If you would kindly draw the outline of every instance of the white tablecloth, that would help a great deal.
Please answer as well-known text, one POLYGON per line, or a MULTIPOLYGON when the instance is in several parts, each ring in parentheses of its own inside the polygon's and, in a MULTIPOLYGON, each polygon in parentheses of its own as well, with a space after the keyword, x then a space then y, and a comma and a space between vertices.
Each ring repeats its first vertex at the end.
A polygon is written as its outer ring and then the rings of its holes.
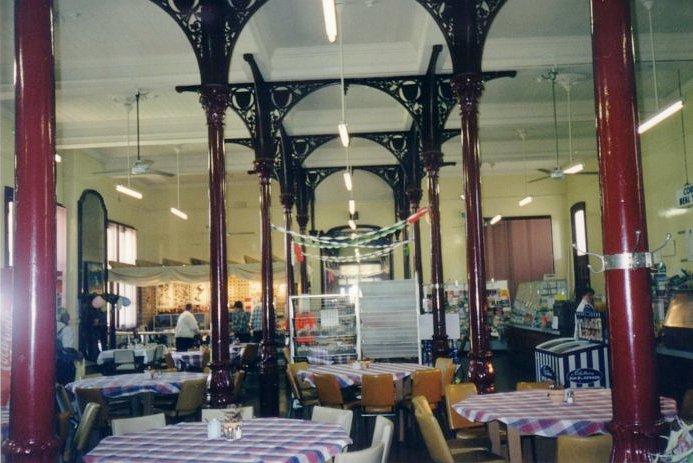
MULTIPOLYGON (((154 358, 154 353, 158 344, 150 344, 148 345, 138 345, 133 348, 127 349, 117 349, 105 350, 101 352, 97 358, 97 364, 101 365, 107 361, 113 360, 115 350, 134 350, 135 357, 144 357, 144 364, 150 363, 154 358)), ((167 351, 165 345, 164 347, 164 355, 167 351)))

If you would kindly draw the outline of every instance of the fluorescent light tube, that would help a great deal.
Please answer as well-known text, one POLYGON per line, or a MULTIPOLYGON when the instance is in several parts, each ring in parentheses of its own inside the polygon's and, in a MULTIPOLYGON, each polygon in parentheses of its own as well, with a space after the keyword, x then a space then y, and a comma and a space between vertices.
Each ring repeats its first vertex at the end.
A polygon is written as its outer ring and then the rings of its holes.
POLYGON ((343 174, 345 186, 348 191, 352 191, 352 180, 350 172, 347 169, 343 174))
POLYGON ((563 170, 564 175, 565 174, 575 174, 582 171, 584 169, 584 165, 581 163, 577 163, 563 170))
POLYGON ((182 211, 174 207, 171 207, 170 210, 171 213, 175 215, 184 220, 188 220, 188 215, 182 211))
POLYGON ((123 185, 118 184, 115 189, 119 192, 137 199, 142 199, 143 197, 142 193, 130 188, 123 185))
POLYGON ((351 218, 348 222, 348 226, 349 226, 351 230, 356 230, 356 224, 354 220, 352 219, 351 218))
POLYGON ((683 108, 683 100, 679 100, 667 107, 640 125, 638 129, 638 133, 641 134, 648 130, 677 112, 683 108))
POLYGON ((497 223, 502 219, 502 215, 501 214, 497 214, 489 221, 490 225, 493 225, 497 223))
POLYGON ((348 203, 348 205, 349 213, 353 215, 356 211, 355 200, 351 199, 350 199, 348 203))
POLYGON ((325 28, 328 39, 331 43, 335 41, 337 36, 337 24, 336 9, 335 5, 334 0, 322 0, 325 28))
POLYGON ((61 163, 62 161, 62 156, 57 153, 55 153, 54 158, 56 163, 61 163))
POLYGON ((521 208, 522 207, 529 204, 533 201, 533 197, 531 196, 526 196, 518 202, 518 204, 521 208))
POLYGON ((338 125, 338 130, 340 138, 342 144, 345 148, 349 146, 349 135, 347 125, 345 122, 340 122, 338 125))

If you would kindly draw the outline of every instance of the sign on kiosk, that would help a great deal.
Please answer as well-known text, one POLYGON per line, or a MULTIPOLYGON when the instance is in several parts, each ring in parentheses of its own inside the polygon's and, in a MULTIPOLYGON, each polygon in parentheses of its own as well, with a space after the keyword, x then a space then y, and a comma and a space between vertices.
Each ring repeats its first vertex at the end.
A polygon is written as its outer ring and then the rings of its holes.
POLYGON ((680 208, 688 208, 693 207, 693 185, 687 183, 680 189, 676 193, 676 206, 680 208))

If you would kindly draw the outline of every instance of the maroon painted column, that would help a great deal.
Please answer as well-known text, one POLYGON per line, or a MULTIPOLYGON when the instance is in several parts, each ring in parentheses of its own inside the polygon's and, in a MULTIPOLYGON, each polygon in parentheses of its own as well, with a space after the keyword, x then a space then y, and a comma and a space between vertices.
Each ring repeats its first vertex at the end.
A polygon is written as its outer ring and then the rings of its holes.
POLYGON ((56 312, 55 307, 56 262, 56 205, 54 164, 55 142, 55 88, 52 26, 53 0, 27 0, 15 3, 16 114, 15 119, 16 169, 16 221, 15 235, 22 238, 15 241, 12 332, 12 358, 10 418, 12 424, 9 437, 3 444, 2 449, 8 460, 14 462, 55 462, 59 442, 55 434, 55 361, 56 312))
MULTIPOLYGON (((300 278, 301 294, 309 294, 310 291, 309 284, 307 266, 307 262, 305 258, 299 265, 300 273, 300 278)), ((297 214, 297 222, 299 226, 299 231, 301 235, 306 235, 307 231, 307 226, 309 218, 308 215, 297 214)), ((301 245, 302 252, 305 252, 305 246, 301 245)))
POLYGON ((226 85, 205 84, 200 87, 200 101, 206 113, 208 128, 208 146, 210 217, 210 259, 211 281, 211 340, 212 354, 210 366, 211 376, 209 389, 210 405, 214 408, 224 408, 231 403, 232 383, 230 375, 228 317, 228 280, 226 234, 225 167, 224 123, 226 109, 229 103, 230 91, 226 85))
MULTIPOLYGON (((293 262, 293 243, 292 236, 288 233, 284 233, 285 257, 286 264, 285 265, 287 293, 285 313, 286 328, 288 332, 289 324, 289 311, 290 297, 295 294, 295 286, 293 262)), ((284 216, 284 228, 289 232, 292 228, 292 210, 294 202, 294 195, 291 193, 283 193, 281 196, 281 202, 283 206, 284 216)))
POLYGON ((271 196, 271 177, 274 162, 272 158, 260 158, 253 162, 259 178, 260 192, 260 201, 261 275, 262 299, 262 329, 263 337, 260 348, 261 355, 259 368, 260 372, 260 413, 262 417, 279 416, 279 395, 277 355, 275 341, 275 313, 273 303, 273 284, 271 230, 270 214, 271 196))
POLYGON ((441 241, 439 201, 439 170, 443 162, 443 153, 439 151, 428 151, 423 154, 425 171, 427 176, 428 194, 429 203, 431 268, 432 302, 433 330, 433 338, 432 355, 434 360, 440 357, 449 357, 449 350, 447 340, 445 313, 445 297, 443 273, 441 241))
MULTIPOLYGON (((420 221, 416 220, 412 225, 413 255, 414 268, 415 276, 419 294, 419 303, 420 305, 423 298, 423 274, 421 246, 420 221)), ((408 188, 406 192, 410 205, 410 210, 412 214, 418 211, 422 197, 422 190, 419 188, 408 188)))
POLYGON ((489 334, 486 321, 487 314, 486 283, 484 256, 484 241, 483 218, 481 203, 480 167, 478 133, 478 103, 483 90, 482 76, 478 73, 457 74, 452 84, 461 108, 461 131, 465 197, 467 215, 466 219, 468 290, 470 325, 470 344, 468 377, 477 387, 480 394, 495 392, 495 374, 492 362, 492 353, 489 348, 489 334))
POLYGON ((609 334, 613 373, 612 380, 613 421, 608 426, 615 439, 611 462, 635 462, 648 461, 648 453, 656 450, 660 415, 655 376, 655 343, 648 269, 641 265, 629 266, 627 262, 648 252, 648 246, 639 140, 637 129, 638 122, 633 61, 633 49, 629 0, 591 0, 593 61, 602 215, 603 246, 607 261, 605 276, 606 290, 609 309, 609 334))

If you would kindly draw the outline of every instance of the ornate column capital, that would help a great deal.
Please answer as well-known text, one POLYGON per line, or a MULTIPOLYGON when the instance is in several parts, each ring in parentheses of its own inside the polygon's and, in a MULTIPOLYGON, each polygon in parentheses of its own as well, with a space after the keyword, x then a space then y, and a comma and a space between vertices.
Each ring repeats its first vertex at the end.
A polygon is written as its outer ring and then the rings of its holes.
POLYGON ((226 85, 206 84, 201 86, 199 90, 200 102, 206 114, 208 126, 222 127, 224 124, 226 108, 230 105, 231 93, 230 88, 226 85))
POLYGON ((309 216, 307 215, 301 215, 297 214, 296 216, 296 220, 300 228, 303 230, 306 228, 309 221, 309 216))
POLYGON ((443 163, 443 152, 436 150, 428 151, 423 153, 424 168, 428 175, 435 174, 436 176, 438 172, 443 163))
POLYGON ((254 164, 255 170, 262 184, 263 183, 268 183, 270 182, 274 165, 274 158, 264 157, 262 158, 258 158, 254 160, 254 164))
POLYGON ((290 211, 293 207, 295 200, 295 195, 292 193, 281 193, 280 197, 280 201, 284 208, 286 210, 290 211))
POLYGON ((484 85, 483 78, 481 73, 464 73, 453 76, 452 83, 452 87, 458 99, 462 113, 477 113, 479 100, 484 89, 484 85))
POLYGON ((407 187, 406 192, 408 198, 412 206, 418 206, 422 198, 423 194, 421 188, 413 187, 407 187))

